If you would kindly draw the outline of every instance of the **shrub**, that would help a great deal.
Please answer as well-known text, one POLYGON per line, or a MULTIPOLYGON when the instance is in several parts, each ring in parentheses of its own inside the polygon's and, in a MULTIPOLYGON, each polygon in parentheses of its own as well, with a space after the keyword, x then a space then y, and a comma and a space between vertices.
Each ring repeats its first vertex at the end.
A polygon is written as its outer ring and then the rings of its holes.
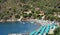
POLYGON ((19 15, 15 15, 15 18, 18 19, 21 17, 19 15))
POLYGON ((59 27, 54 30, 54 35, 60 35, 60 27, 59 27))

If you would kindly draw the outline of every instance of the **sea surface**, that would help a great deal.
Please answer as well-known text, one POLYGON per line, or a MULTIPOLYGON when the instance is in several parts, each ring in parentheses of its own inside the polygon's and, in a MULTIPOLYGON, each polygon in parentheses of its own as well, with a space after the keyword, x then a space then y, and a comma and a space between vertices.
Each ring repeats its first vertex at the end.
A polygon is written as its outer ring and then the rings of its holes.
POLYGON ((19 21, 21 22, 0 22, 0 35, 5 35, 12 34, 16 33, 14 34, 18 34, 21 33, 19 34, 24 33, 29 33, 35 30, 39 27, 37 23, 25 22, 19 21))

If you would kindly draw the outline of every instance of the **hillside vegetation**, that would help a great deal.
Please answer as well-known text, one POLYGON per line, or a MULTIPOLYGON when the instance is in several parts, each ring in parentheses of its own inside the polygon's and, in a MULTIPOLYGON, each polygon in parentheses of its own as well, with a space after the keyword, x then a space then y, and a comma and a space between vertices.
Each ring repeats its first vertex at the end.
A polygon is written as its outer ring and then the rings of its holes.
POLYGON ((30 18, 33 17, 34 19, 41 19, 41 17, 45 15, 45 20, 57 20, 60 21, 60 18, 57 16, 60 15, 60 0, 0 0, 0 21, 1 19, 7 20, 7 19, 15 18, 15 19, 19 19, 20 17, 23 16, 23 18, 29 17, 30 18), (40 15, 41 14, 41 12, 44 13, 43 15, 40 15), (56 15, 56 16, 53 16, 56 15), (31 12, 30 11, 31 11, 31 12), (28 13, 27 13, 28 12, 28 13), (30 12, 30 13, 29 12, 30 12), (28 13, 29 13, 29 14, 28 13), (14 17, 13 17, 14 16, 14 17))

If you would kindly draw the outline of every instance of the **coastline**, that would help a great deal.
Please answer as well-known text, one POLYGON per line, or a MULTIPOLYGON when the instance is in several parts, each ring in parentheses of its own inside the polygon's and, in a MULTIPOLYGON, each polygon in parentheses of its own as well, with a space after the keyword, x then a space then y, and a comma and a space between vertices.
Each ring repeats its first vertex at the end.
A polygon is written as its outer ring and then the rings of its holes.
POLYGON ((50 21, 48 20, 44 20, 32 19, 25 19, 27 18, 22 19, 24 18, 20 19, 22 18, 18 19, 14 20, 16 19, 10 19, 6 20, 6 21, 2 19, 1 21, 0 19, 0 22, 12 22, 21 21, 25 21, 33 23, 34 22, 39 24, 40 25, 44 25, 47 24, 45 25, 52 24, 54 22, 55 22, 55 25, 56 23, 59 27, 60 23, 60 22, 50 21))
POLYGON ((5 20, 1 19, 3 20, 0 20, 0 22, 12 22, 17 21, 21 21, 21 19, 13 20, 15 19, 10 20, 12 19, 5 20))
MULTIPOLYGON (((23 18, 25 19, 21 18, 19 19, 13 19, 3 20, 5 19, 0 20, 0 22, 11 22, 20 21, 24 21, 33 22, 38 23, 42 25, 50 23, 48 24, 50 24, 55 21, 43 20, 33 19, 29 19, 23 18)), ((60 22, 55 22, 58 24, 60 22)))
POLYGON ((5 19, 0 20, 0 22, 12 22, 17 21, 21 21, 23 17, 19 18, 21 19, 11 19, 3 20, 5 19))
POLYGON ((3 20, 5 19, 0 20, 0 22, 10 22, 21 21, 30 21, 30 19, 24 19, 26 18, 22 19, 24 18, 20 19, 22 18, 18 19, 13 19, 3 20))

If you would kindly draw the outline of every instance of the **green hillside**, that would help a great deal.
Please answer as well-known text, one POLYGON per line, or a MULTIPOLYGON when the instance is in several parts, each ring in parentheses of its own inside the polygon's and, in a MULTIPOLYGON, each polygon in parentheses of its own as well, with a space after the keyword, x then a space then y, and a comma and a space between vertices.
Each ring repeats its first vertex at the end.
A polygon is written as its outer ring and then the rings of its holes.
POLYGON ((13 17, 14 18, 17 19, 20 18, 20 16, 23 16, 23 18, 30 17, 31 18, 31 15, 34 19, 41 19, 41 17, 45 15, 45 16, 47 16, 47 17, 45 17, 45 20, 57 20, 60 21, 60 18, 58 16, 54 16, 54 15, 60 15, 60 0, 0 0, 0 19, 5 19, 6 20, 6 19, 9 19, 12 18, 12 16, 15 16, 15 17, 13 17), (44 15, 38 15, 42 13, 40 11, 42 11, 44 13, 44 15), (31 11, 31 13, 28 14, 24 12, 28 12, 31 11), (18 15, 18 17, 16 17, 16 15, 18 15), (49 16, 50 18, 48 18, 49 16), (51 15, 52 15, 52 16, 51 15), (54 18, 54 19, 53 19, 54 18))

